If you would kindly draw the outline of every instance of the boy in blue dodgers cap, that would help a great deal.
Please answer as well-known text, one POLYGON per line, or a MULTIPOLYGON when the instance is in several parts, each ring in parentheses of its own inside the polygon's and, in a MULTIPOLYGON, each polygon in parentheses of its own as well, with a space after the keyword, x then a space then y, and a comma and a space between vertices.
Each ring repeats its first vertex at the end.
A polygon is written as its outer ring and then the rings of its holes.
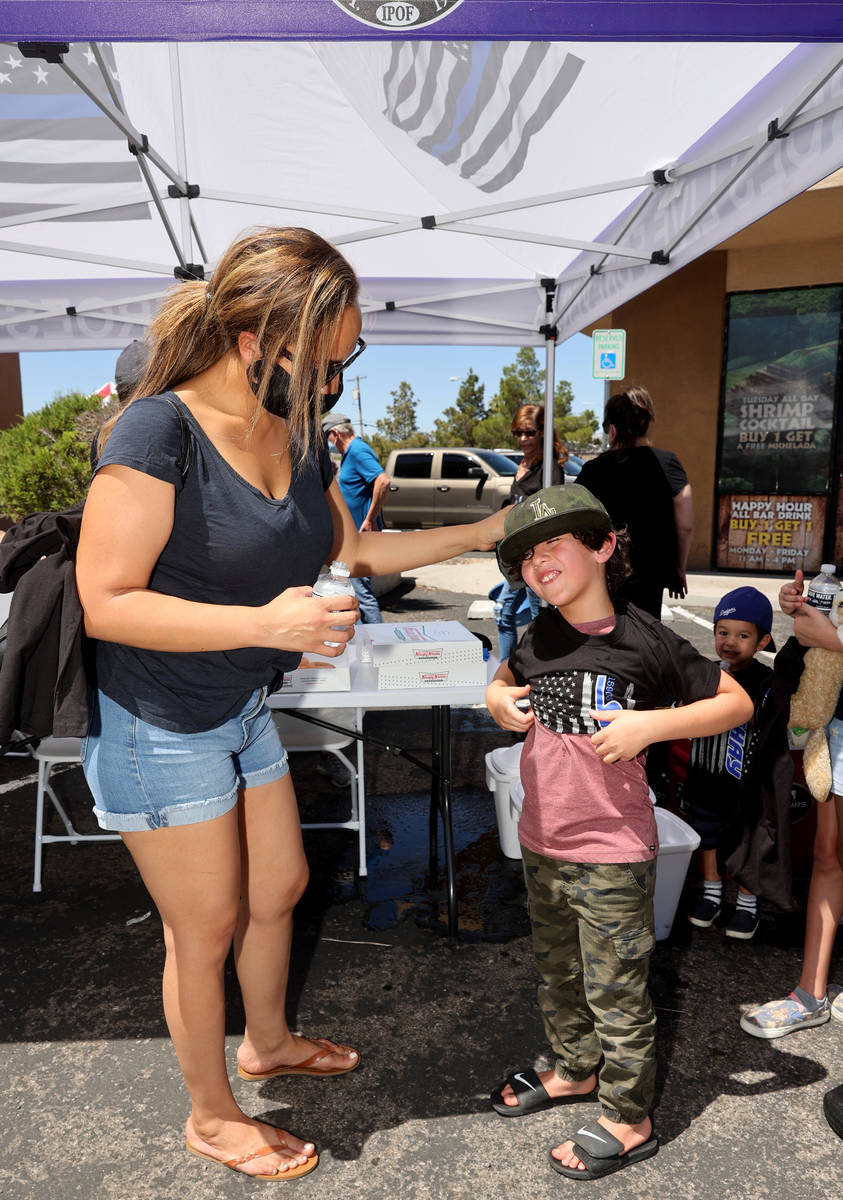
POLYGON ((613 600, 629 572, 624 539, 615 534, 607 510, 585 487, 570 485, 543 489, 509 510, 497 556, 512 580, 525 582, 547 602, 487 689, 487 706, 501 728, 526 735, 520 768, 525 795, 519 827, 536 958, 541 980, 538 996, 546 1033, 556 1057, 555 1069, 538 1073, 533 1068, 512 1073, 490 1098, 500 1116, 514 1117, 589 1098, 597 1085, 602 1112, 598 1120, 587 1120, 550 1152, 553 1169, 575 1180, 599 1178, 657 1154, 659 1144, 651 1122, 655 1079, 655 1017, 647 986, 650 955, 655 943, 653 900, 657 848, 656 825, 644 768, 646 749, 652 742, 717 733, 749 718, 752 706, 745 692, 729 675, 646 612, 613 600), (531 712, 518 707, 529 696, 531 712))
MULTIPOLYGON (((701 838, 700 858, 703 892, 689 913, 690 923, 701 928, 709 928, 721 913, 723 883, 718 856, 721 860, 742 809, 741 800, 758 747, 759 719, 773 679, 773 669, 756 660, 758 651, 775 650, 771 634, 773 615, 771 602, 755 587, 743 586, 726 593, 714 609, 714 644, 723 668, 733 674, 754 703, 752 719, 722 734, 692 739, 687 774, 681 798, 681 810, 701 838)), ((741 884, 734 914, 725 929, 726 937, 751 940, 758 928, 757 897, 741 884)))

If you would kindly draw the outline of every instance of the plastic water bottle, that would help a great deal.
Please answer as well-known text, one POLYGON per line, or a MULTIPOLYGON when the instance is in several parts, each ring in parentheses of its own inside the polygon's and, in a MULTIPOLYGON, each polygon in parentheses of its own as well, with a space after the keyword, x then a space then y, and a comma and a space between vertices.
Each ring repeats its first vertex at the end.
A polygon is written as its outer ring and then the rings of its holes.
MULTIPOLYGON (((329 597, 345 595, 354 596, 355 592, 350 577, 350 571, 347 564, 339 560, 334 560, 331 564, 329 573, 320 575, 313 587, 313 597, 329 597)), ((343 643, 326 641, 325 645, 337 647, 343 643)), ((341 629, 345 626, 332 626, 332 628, 341 629)))
POLYGON ((830 616, 835 599, 841 587, 840 582, 836 575, 836 568, 835 564, 822 563, 820 573, 810 581, 807 591, 807 602, 821 611, 830 616))

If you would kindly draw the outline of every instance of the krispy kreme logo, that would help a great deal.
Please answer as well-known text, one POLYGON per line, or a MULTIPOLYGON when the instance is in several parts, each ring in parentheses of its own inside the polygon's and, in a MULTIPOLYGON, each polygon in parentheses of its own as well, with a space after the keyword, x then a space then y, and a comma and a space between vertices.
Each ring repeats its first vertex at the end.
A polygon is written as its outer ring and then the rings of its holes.
POLYGON ((385 2, 378 0, 333 0, 336 4, 355 19, 366 25, 388 30, 418 28, 432 24, 440 20, 459 6, 463 0, 417 0, 413 3, 396 0, 385 2))

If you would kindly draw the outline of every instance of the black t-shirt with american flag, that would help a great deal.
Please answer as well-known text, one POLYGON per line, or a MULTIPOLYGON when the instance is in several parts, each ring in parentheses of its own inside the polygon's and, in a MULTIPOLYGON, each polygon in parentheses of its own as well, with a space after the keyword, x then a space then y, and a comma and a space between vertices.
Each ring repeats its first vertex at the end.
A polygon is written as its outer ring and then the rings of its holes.
POLYGON ((607 635, 587 636, 570 625, 555 608, 545 607, 528 629, 508 661, 517 685, 531 684, 530 701, 537 720, 551 731, 566 734, 591 734, 599 730, 599 723, 589 716, 589 709, 630 709, 647 710, 679 702, 688 704, 714 695, 720 682, 720 666, 698 653, 690 643, 632 604, 623 609, 619 604, 614 627, 607 635))

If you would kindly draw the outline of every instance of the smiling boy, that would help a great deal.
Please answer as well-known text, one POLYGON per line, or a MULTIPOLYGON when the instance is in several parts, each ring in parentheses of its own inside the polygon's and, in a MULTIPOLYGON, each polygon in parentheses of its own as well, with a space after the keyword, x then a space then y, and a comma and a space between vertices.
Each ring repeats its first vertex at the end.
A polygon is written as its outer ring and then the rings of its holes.
MULTIPOLYGON (((682 795, 682 811, 701 838, 699 859, 704 890, 688 915, 692 925, 708 929, 720 915, 723 883, 718 863, 718 851, 722 851, 724 836, 740 815, 742 792, 749 774, 758 737, 758 719, 773 678, 773 670, 755 659, 758 650, 776 650, 771 635, 773 613, 770 601, 754 587, 744 586, 728 592, 714 610, 714 647, 725 669, 737 679, 754 703, 753 720, 720 735, 694 739, 691 744, 688 768, 682 795)), ((759 924, 756 895, 740 885, 735 912, 725 930, 727 937, 749 941, 755 934, 759 924)))
POLYGON ((651 1120, 655 1075, 655 1018, 647 987, 649 957, 654 945, 653 903, 657 834, 644 768, 645 749, 651 742, 721 732, 748 718, 752 704, 737 682, 650 616, 631 605, 615 607, 612 598, 628 575, 627 557, 604 506, 582 485, 546 488, 510 510, 498 554, 512 581, 522 579, 548 603, 489 686, 486 705, 501 728, 527 735, 520 765, 525 796, 519 832, 526 873, 534 946, 541 979, 538 996, 545 1029, 556 1056, 555 1070, 514 1072, 490 1097, 499 1115, 512 1117, 587 1098, 597 1086, 602 1113, 550 1151, 552 1168, 573 1179, 597 1178, 653 1156, 659 1148, 651 1120), (529 695, 531 712, 517 707, 529 695))

